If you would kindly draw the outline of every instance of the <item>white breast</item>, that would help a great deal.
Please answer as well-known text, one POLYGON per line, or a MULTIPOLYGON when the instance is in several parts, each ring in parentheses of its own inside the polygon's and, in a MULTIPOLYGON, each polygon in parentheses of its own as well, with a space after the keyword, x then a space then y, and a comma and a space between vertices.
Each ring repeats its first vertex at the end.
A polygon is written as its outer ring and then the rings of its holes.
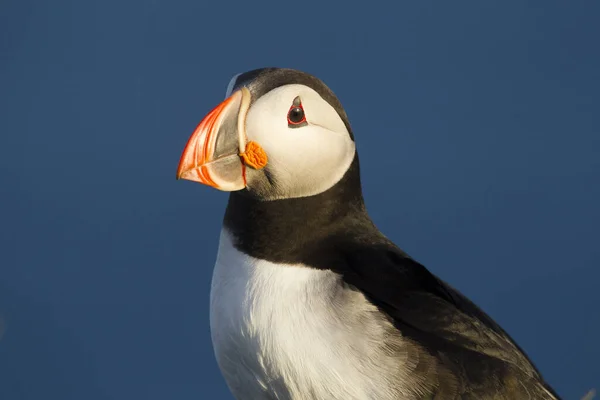
POLYGON ((223 231, 213 278, 211 294, 211 333, 217 361, 233 394, 239 400, 277 399, 281 400, 324 399, 400 399, 405 391, 401 382, 403 366, 407 361, 401 352, 390 352, 386 345, 390 340, 390 325, 360 292, 343 287, 339 275, 329 271, 318 270, 298 265, 280 265, 250 257, 236 250, 227 232, 223 231))

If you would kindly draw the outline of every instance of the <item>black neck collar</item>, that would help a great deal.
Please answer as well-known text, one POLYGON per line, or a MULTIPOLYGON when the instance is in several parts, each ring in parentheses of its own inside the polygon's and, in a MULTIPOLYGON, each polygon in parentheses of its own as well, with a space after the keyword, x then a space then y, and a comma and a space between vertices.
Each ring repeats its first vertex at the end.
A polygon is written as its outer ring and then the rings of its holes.
POLYGON ((364 234, 368 231, 375 229, 368 216, 365 208, 361 190, 358 158, 356 155, 351 165, 341 180, 325 192, 309 197, 264 201, 255 198, 247 192, 243 191, 231 193, 225 215, 224 226, 232 236, 237 249, 253 257, 281 263, 306 263, 325 248, 332 246, 331 242, 352 236, 352 232, 359 230, 364 234))

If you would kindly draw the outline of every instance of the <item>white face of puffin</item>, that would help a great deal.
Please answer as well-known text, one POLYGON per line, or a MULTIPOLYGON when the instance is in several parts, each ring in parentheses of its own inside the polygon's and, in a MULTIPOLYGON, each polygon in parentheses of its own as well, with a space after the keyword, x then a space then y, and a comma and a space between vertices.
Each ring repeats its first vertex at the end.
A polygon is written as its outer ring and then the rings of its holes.
POLYGON ((262 96, 250 107, 246 120, 246 133, 248 140, 256 142, 262 146, 268 157, 267 169, 264 173, 260 170, 247 169, 247 186, 251 191, 255 182, 259 191, 262 184, 261 176, 265 173, 269 174, 272 182, 271 193, 263 193, 270 198, 281 198, 302 197, 318 194, 330 188, 341 179, 353 160, 355 151, 355 145, 348 132, 343 121, 334 108, 312 89, 304 85, 292 84, 279 87, 262 96))
POLYGON ((326 191, 341 179, 353 161, 355 150, 355 145, 342 119, 334 108, 310 87, 298 84, 290 84, 278 87, 266 93, 252 103, 250 91, 244 87, 231 93, 233 84, 229 84, 226 100, 205 117, 189 140, 180 162, 177 177, 203 183, 221 190, 232 191, 246 188, 264 200, 269 200, 310 196, 326 191))

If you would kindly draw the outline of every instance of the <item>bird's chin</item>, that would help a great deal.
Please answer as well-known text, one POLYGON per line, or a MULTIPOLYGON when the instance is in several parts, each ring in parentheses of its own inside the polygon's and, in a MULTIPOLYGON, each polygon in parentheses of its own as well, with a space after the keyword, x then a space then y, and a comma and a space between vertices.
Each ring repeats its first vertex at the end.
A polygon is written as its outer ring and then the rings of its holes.
POLYGON ((246 88, 242 88, 234 93, 211 111, 198 125, 188 141, 180 160, 177 172, 177 179, 183 179, 201 183, 223 191, 236 191, 246 188, 246 166, 245 157, 247 144, 244 128, 245 120, 251 98, 250 92, 246 88))

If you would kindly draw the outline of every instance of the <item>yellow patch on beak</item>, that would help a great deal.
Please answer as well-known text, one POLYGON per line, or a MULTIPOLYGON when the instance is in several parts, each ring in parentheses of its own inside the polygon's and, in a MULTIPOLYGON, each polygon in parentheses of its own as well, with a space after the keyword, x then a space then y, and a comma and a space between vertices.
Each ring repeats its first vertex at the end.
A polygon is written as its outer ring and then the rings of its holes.
POLYGON ((267 165, 268 161, 267 155, 263 148, 257 143, 253 141, 247 143, 245 152, 241 153, 240 155, 246 165, 254 169, 259 170, 263 168, 267 165))

